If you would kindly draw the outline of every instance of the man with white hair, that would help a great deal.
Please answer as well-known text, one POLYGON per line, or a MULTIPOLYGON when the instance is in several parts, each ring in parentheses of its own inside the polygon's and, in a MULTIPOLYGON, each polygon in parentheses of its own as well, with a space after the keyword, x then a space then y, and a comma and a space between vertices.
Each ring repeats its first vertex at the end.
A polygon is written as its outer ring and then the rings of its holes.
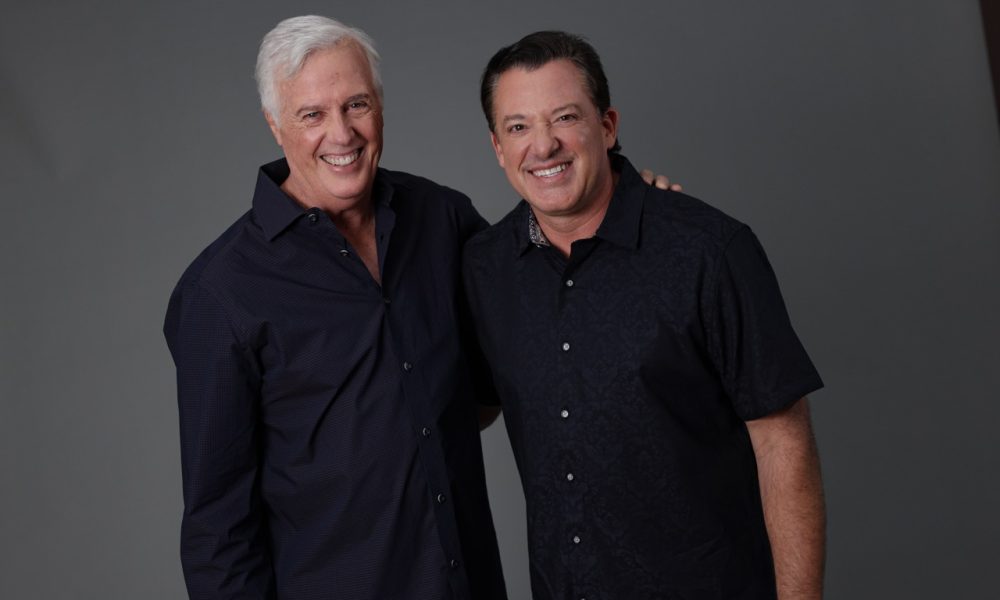
POLYGON ((177 368, 185 504, 181 556, 191 598, 374 599, 497 599, 506 597, 485 485, 477 421, 478 405, 495 403, 467 322, 459 274, 460 248, 471 235, 487 226, 466 196, 422 178, 378 168, 382 145, 382 96, 377 55, 367 34, 326 18, 311 16, 284 20, 263 38, 256 75, 265 117, 286 158, 260 167, 251 209, 199 255, 183 275, 170 300, 164 331, 177 368))

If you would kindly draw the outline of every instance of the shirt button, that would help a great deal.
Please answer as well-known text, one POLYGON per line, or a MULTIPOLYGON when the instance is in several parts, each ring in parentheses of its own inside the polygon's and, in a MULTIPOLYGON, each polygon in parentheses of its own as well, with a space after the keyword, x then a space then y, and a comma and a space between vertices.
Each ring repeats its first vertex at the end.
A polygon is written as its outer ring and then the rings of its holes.
POLYGON ((562 345, 562 350, 565 351, 569 351, 570 347, 570 345, 568 342, 564 342, 562 345))
POLYGON ((402 366, 403 370, 407 372, 409 372, 412 370, 413 366, 412 364, 408 362, 404 362, 402 366))
POLYGON ((439 493, 436 497, 436 501, 440 504, 442 504, 446 501, 446 497, 443 493, 439 493))
POLYGON ((581 538, 578 536, 573 536, 572 540, 574 544, 578 544, 581 542, 581 538))
POLYGON ((569 414, 569 411, 566 409, 562 409, 560 413, 561 418, 565 419, 568 418, 569 414))
POLYGON ((346 249, 341 249, 340 251, 340 255, 344 257, 345 257, 349 256, 350 252, 346 249))
POLYGON ((568 279, 565 283, 566 287, 572 287, 574 286, 574 282, 572 279, 568 279))
POLYGON ((574 479, 574 475, 571 473, 567 473, 566 478, 569 481, 573 481, 574 479))
POLYGON ((309 213, 308 218, 311 223, 316 223, 318 220, 318 215, 315 213, 309 213))
POLYGON ((450 567, 454 569, 458 567, 459 565, 459 561, 455 559, 451 559, 449 563, 450 567))
POLYGON ((427 427, 423 427, 421 430, 421 435, 426 438, 430 436, 431 434, 431 430, 427 427))
POLYGON ((385 305, 389 305, 391 304, 391 300, 387 297, 383 297, 383 300, 385 305))

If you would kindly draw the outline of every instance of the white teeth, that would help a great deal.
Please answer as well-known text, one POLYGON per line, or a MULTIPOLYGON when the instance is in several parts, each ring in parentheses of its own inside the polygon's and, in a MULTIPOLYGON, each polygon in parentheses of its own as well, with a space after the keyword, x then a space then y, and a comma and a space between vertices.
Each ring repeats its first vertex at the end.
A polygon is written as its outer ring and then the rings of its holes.
POLYGON ((329 164, 336 166, 345 166, 350 164, 357 160, 360 155, 360 149, 348 155, 341 156, 331 155, 327 155, 321 156, 321 159, 329 164))
POLYGON ((567 165, 564 163, 548 169, 543 169, 539 170, 531 171, 532 174, 539 177, 549 177, 563 171, 567 168, 567 165))

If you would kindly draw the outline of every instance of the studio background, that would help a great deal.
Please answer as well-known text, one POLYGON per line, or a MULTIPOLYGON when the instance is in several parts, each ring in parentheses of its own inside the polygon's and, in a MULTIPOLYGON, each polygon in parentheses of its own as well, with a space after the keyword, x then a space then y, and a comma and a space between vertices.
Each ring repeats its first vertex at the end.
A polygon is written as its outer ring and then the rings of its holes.
MULTIPOLYGON (((252 75, 259 39, 283 17, 314 13, 335 17, 370 32, 382 53, 386 103, 383 166, 418 173, 466 192, 491 222, 509 211, 516 199, 495 161, 478 103, 478 77, 493 51, 536 29, 557 28, 586 35, 602 56, 621 121, 620 138, 629 159, 680 180, 686 190, 752 225, 768 252, 797 330, 828 385, 812 399, 829 505, 828 598, 983 598, 995 593, 994 573, 1000 561, 1000 455, 996 435, 1000 381, 1000 144, 979 7, 975 0, 844 1, 499 2, 191 2, 81 3, 62 0, 5 5, 0 24, 0 192, 3 210, 0 261, 0 597, 7 599, 171 599, 185 597, 178 555, 181 485, 173 366, 160 332, 168 295, 188 262, 249 207, 257 166, 280 155, 261 116, 252 75)), ((496 425, 483 435, 491 498, 511 600, 529 598, 523 500, 505 431, 496 425)))

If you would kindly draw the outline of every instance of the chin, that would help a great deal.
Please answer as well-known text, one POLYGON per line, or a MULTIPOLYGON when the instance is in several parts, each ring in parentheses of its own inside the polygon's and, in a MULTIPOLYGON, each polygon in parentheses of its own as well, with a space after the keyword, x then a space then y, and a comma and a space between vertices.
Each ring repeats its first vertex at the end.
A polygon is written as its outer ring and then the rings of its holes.
POLYGON ((551 196, 541 195, 536 195, 534 200, 528 203, 538 210, 546 214, 557 215, 567 213, 574 207, 575 203, 572 197, 568 195, 551 196))
POLYGON ((361 195, 369 186, 370 182, 370 178, 367 173, 353 173, 348 177, 341 176, 329 178, 324 187, 327 192, 337 197, 350 198, 361 195))

